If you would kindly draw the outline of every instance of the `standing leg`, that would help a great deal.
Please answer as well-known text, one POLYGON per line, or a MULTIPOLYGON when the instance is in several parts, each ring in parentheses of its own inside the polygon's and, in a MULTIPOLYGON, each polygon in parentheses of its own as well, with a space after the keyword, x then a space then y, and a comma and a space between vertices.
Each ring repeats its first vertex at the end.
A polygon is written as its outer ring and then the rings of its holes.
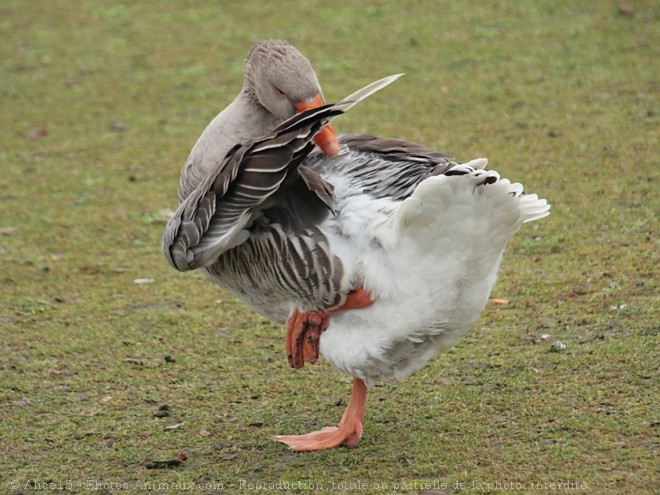
POLYGON ((341 445, 354 446, 358 444, 363 432, 362 424, 367 394, 367 387, 364 381, 358 378, 354 378, 351 396, 347 407, 337 427, 327 427, 320 430, 303 435, 277 436, 276 440, 286 444, 294 451, 310 451, 336 447, 341 445))

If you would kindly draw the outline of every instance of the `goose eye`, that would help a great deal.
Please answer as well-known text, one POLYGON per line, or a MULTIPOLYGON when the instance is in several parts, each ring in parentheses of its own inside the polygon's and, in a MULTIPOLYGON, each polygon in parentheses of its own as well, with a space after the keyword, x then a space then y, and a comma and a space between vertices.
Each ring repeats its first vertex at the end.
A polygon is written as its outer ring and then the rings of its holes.
POLYGON ((286 96, 286 93, 280 89, 278 88, 276 88, 277 93, 281 96, 286 96))

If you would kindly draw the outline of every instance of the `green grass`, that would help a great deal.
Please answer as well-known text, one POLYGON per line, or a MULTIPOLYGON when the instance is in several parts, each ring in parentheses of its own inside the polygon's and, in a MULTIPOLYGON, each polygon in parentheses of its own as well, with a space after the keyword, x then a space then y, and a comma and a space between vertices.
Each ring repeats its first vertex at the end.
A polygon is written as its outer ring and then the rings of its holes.
MULTIPOLYGON (((487 493, 506 483, 549 483, 536 493, 651 494, 658 488, 658 326, 658 164, 660 23, 657 1, 629 1, 635 15, 620 15, 617 1, 387 2, 149 2, 73 1, 29 2, 11 0, 0 5, 0 293, 0 444, 3 454, 0 493, 89 493, 127 493, 123 483, 150 488, 151 493, 174 493, 175 483, 195 483, 196 493, 248 493, 247 483, 299 482, 288 491, 318 483, 318 492, 419 493, 427 482, 440 493, 487 493), (490 306, 468 336, 406 382, 373 388, 369 399, 363 440, 357 448, 294 455, 270 438, 276 434, 302 432, 337 422, 349 392, 351 380, 323 363, 294 372, 284 362, 282 329, 256 316, 197 273, 180 274, 169 268, 160 251, 164 209, 175 208, 179 168, 205 125, 240 88, 242 60, 253 40, 266 37, 288 38, 316 65, 327 99, 337 100, 378 77, 402 71, 407 75, 336 122, 338 132, 373 132, 421 141, 464 160, 488 155, 492 167, 552 202, 552 216, 523 229, 508 248, 494 296, 511 300, 509 306, 490 306), (175 458, 183 450, 189 459, 172 469, 147 470, 145 462, 175 458), (583 488, 561 491, 550 482, 584 483, 583 488), (162 403, 170 406, 170 418, 153 417, 162 403), (557 339, 568 346, 563 352, 549 352, 557 339), (152 284, 136 285, 136 278, 154 278, 152 284)), ((260 493, 286 492, 281 485, 261 485, 260 493)))

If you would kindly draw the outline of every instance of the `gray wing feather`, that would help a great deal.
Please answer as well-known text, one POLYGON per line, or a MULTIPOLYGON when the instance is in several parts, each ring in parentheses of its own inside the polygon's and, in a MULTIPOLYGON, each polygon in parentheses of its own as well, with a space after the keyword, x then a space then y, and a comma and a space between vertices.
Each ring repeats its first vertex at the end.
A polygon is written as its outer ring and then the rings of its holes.
MULTIPOLYGON (((313 148, 312 137, 327 123, 329 118, 341 111, 330 105, 298 114, 280 126, 268 136, 234 148, 206 179, 202 181, 182 203, 167 224, 163 240, 163 251, 171 265, 182 272, 209 265, 222 253, 245 241, 250 234, 245 230, 260 214, 260 209, 270 206, 269 200, 289 178, 299 179, 298 166, 313 148)), ((320 203, 329 204, 331 199, 331 187, 311 171, 303 173, 303 181, 308 190, 320 197, 320 203)))
MULTIPOLYGON (((246 241, 250 234, 245 230, 262 212, 263 207, 273 207, 272 197, 291 177, 305 185, 307 190, 315 193, 321 205, 331 205, 331 187, 311 170, 303 170, 302 175, 297 170, 301 162, 313 150, 312 138, 335 117, 343 113, 360 101, 388 85, 400 76, 396 75, 381 79, 359 90, 337 104, 324 106, 297 114, 282 123, 267 136, 242 145, 236 145, 206 179, 202 181, 182 203, 167 225, 162 244, 164 254, 172 266, 181 271, 204 267, 212 263, 224 252, 246 241)), ((313 208, 312 218, 319 219, 318 208, 313 208)))
POLYGON ((447 155, 432 150, 420 144, 368 134, 356 134, 341 136, 342 152, 340 159, 328 160, 320 152, 313 152, 307 160, 306 165, 323 176, 325 170, 331 170, 350 179, 351 183, 376 198, 390 198, 394 200, 402 200, 410 196, 419 183, 428 177, 436 175, 458 173, 458 164, 447 155))

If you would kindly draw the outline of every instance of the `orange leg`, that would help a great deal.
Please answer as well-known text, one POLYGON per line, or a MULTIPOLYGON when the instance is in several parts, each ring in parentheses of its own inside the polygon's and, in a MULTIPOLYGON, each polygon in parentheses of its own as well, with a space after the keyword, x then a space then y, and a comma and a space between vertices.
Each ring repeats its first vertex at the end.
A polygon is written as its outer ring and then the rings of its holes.
POLYGON ((373 300, 363 286, 348 294, 345 301, 341 306, 325 311, 313 311, 302 313, 295 309, 287 323, 285 342, 287 357, 290 366, 297 369, 303 367, 305 362, 313 363, 317 360, 319 353, 319 343, 321 334, 327 327, 329 323, 328 319, 330 315, 339 311, 365 308, 372 304, 373 300))
POLYGON ((374 301, 364 287, 359 287, 359 288, 349 293, 344 303, 344 304, 335 309, 329 311, 333 313, 337 311, 355 309, 361 309, 370 306, 374 301))
POLYGON ((347 407, 337 427, 327 427, 320 430, 303 435, 277 436, 275 440, 285 443, 294 451, 310 451, 336 447, 341 445, 348 446, 354 446, 358 444, 363 432, 362 424, 367 394, 367 387, 364 381, 358 378, 354 378, 351 396, 347 407))
POLYGON ((291 367, 298 369, 303 367, 305 362, 314 363, 318 357, 319 349, 319 341, 321 333, 327 328, 329 315, 325 312, 310 312, 302 313, 296 309, 287 322, 287 329, 285 339, 285 345, 288 361, 291 367))

